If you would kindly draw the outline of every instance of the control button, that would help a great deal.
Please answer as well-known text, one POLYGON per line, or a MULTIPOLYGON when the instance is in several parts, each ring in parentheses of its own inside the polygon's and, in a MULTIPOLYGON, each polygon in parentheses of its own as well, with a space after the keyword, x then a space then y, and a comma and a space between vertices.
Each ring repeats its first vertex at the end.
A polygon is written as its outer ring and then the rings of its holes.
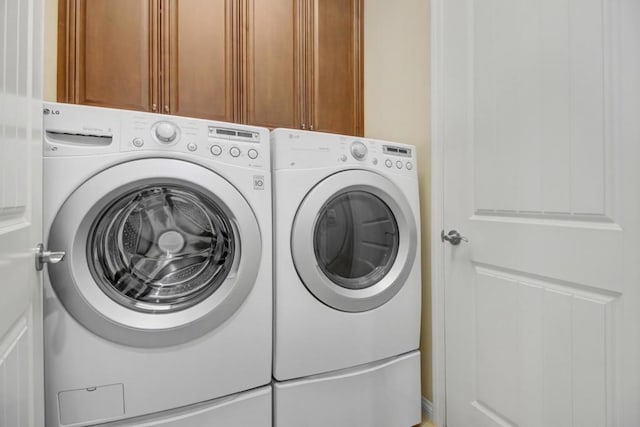
POLYGON ((398 169, 402 169, 403 165, 401 161, 398 160, 396 163, 396 166, 398 169))
POLYGON ((385 166, 388 168, 391 168, 393 164, 391 160, 389 159, 388 158, 385 162, 385 166))
POLYGON ((187 145, 187 149, 191 152, 192 152, 196 151, 198 147, 197 146, 195 143, 190 143, 187 145))
POLYGON ((239 157, 241 153, 240 149, 237 147, 232 147, 229 151, 230 155, 233 157, 239 157))
POLYGON ((210 149, 211 154, 215 156, 219 156, 222 152, 222 148, 218 145, 212 145, 210 149))
POLYGON ((406 167, 408 170, 412 170, 413 166, 411 162, 406 162, 406 167))
POLYGON ((351 145, 351 152, 354 158, 358 160, 362 160, 366 157, 368 150, 365 144, 359 141, 354 141, 351 145))
POLYGON ((160 122, 156 127, 155 132, 156 136, 160 142, 165 143, 170 143, 174 141, 177 135, 177 131, 176 127, 172 124, 167 122, 160 122))
POLYGON ((343 162, 346 162, 347 158, 347 156, 343 154, 343 155, 340 156, 340 160, 343 162))
POLYGON ((134 146, 139 148, 143 146, 144 144, 144 140, 141 138, 137 137, 133 139, 132 143, 134 146))
POLYGON ((254 149, 250 149, 248 152, 248 157, 251 159, 256 159, 258 156, 258 151, 254 149))
POLYGON ((374 164, 372 165, 376 165, 378 164, 378 160, 377 158, 373 158, 372 163, 374 164))

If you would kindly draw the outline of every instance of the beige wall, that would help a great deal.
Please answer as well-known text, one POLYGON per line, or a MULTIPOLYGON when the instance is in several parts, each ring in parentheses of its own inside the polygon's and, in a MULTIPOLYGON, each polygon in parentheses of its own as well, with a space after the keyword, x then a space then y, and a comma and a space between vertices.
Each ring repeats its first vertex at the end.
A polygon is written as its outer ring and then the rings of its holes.
POLYGON ((422 394, 432 401, 430 293, 429 210, 430 138, 429 35, 429 2, 425 0, 405 0, 393 2, 386 0, 365 0, 364 11, 365 51, 364 56, 365 136, 412 144, 417 146, 421 201, 422 233, 423 308, 421 341, 422 359, 422 394))
POLYGON ((44 92, 43 96, 45 101, 55 101, 56 97, 57 51, 57 18, 58 0, 45 0, 44 35, 44 84, 43 88, 44 92))

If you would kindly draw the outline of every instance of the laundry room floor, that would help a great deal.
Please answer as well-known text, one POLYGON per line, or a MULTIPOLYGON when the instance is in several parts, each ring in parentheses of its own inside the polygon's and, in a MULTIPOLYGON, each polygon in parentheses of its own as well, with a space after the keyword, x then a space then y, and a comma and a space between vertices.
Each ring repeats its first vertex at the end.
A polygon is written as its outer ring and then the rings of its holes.
POLYGON ((422 422, 419 426, 420 427, 436 427, 430 420, 425 417, 423 417, 423 421, 422 422))

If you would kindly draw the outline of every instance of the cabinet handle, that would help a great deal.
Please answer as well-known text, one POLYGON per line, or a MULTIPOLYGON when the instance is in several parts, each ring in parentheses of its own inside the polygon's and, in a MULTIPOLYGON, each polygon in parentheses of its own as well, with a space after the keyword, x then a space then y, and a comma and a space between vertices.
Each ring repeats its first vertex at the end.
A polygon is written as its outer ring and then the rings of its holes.
POLYGON ((153 103, 155 104, 152 104, 152 111, 155 112, 157 111, 157 104, 153 103))
POLYGON ((164 110, 167 114, 168 113, 170 112, 169 106, 167 105, 165 105, 164 110))

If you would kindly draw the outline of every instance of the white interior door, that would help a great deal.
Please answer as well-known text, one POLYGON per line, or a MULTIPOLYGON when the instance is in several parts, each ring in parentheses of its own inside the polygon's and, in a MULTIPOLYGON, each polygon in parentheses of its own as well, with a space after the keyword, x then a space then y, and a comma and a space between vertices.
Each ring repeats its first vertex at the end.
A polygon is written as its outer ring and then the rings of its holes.
POLYGON ((34 249, 42 237, 42 177, 41 136, 42 80, 42 0, 0 0, 0 426, 13 427, 43 426, 42 292, 41 279, 34 266, 34 249))
POLYGON ((517 426, 543 427, 640 426, 640 115, 640 2, 636 0, 434 0, 438 30, 434 33, 437 93, 436 106, 443 166, 443 229, 456 229, 470 241, 455 246, 445 242, 441 248, 444 271, 446 363, 446 425, 450 427, 517 426))

